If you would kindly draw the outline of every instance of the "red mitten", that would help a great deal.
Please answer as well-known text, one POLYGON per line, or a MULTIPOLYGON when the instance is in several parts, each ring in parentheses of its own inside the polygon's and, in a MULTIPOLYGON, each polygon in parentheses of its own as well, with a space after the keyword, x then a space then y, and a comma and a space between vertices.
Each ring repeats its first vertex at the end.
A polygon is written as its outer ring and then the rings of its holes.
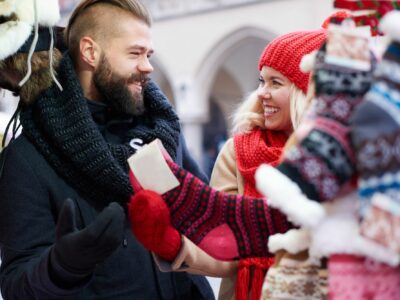
POLYGON ((169 210, 161 196, 154 192, 149 190, 142 190, 132 196, 128 208, 129 217, 131 222, 131 227, 134 234, 141 244, 147 249, 153 252, 162 258, 168 261, 173 261, 176 257, 181 247, 181 237, 179 233, 171 224, 169 210))

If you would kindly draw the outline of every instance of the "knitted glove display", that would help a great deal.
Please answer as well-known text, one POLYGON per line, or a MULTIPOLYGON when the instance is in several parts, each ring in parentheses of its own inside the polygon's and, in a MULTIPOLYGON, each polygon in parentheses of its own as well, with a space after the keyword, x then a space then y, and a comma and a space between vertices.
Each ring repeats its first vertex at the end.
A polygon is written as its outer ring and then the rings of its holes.
POLYGON ((294 224, 312 228, 317 226, 324 216, 324 209, 314 201, 323 202, 333 200, 342 192, 354 183, 354 178, 356 173, 354 148, 350 140, 350 119, 356 108, 363 101, 363 97, 370 87, 372 81, 373 61, 367 45, 360 54, 365 57, 365 62, 370 63, 370 68, 357 69, 349 63, 348 66, 334 64, 327 60, 327 43, 316 53, 313 79, 315 83, 315 98, 297 130, 294 134, 298 142, 293 145, 285 151, 280 164, 274 169, 267 165, 259 168, 256 174, 257 187, 269 200, 271 206, 280 209, 294 224))
POLYGON ((343 187, 350 183, 355 171, 355 165, 354 150, 351 146, 349 132, 350 132, 349 121, 354 110, 362 100, 364 95, 368 90, 372 81, 372 70, 364 71, 339 66, 327 63, 325 45, 317 54, 314 76, 316 91, 316 97, 309 113, 298 130, 299 143, 285 152, 284 158, 278 169, 298 185, 306 196, 310 199, 320 201, 330 200, 336 197, 343 187))
POLYGON ((400 12, 391 12, 386 15, 381 24, 381 28, 385 31, 392 40, 385 51, 382 59, 377 66, 374 76, 374 82, 366 96, 364 101, 355 112, 352 118, 352 141, 356 150, 357 168, 360 176, 359 187, 359 193, 362 198, 370 198, 375 193, 383 193, 394 199, 398 206, 399 200, 398 192, 399 190, 399 180, 400 156, 398 155, 400 131, 399 118, 400 112, 399 108, 400 94, 400 38, 399 34, 400 18, 400 12))
POLYGON ((179 233, 171 224, 168 207, 160 195, 150 190, 141 190, 132 197, 128 207, 128 211, 131 222, 131 227, 133 232, 136 237, 145 248, 153 252, 162 258, 168 261, 173 261, 177 255, 181 247, 181 238, 179 233))
POLYGON ((399 194, 400 180, 399 174, 400 166, 399 148, 400 144, 400 60, 400 37, 399 33, 400 23, 400 11, 392 11, 383 18, 380 27, 388 36, 391 40, 383 55, 382 60, 378 63, 375 73, 375 80, 365 97, 365 101, 359 106, 352 118, 352 141, 356 151, 357 167, 359 176, 358 191, 360 198, 360 212, 362 219, 360 233, 367 238, 383 246, 396 254, 400 254, 400 242, 398 237, 400 220, 399 214, 400 200, 399 194))
POLYGON ((56 241, 50 255, 50 264, 51 270, 56 279, 64 283, 64 275, 66 280, 73 281, 74 276, 80 278, 93 272, 97 264, 101 263, 113 253, 122 242, 124 229, 125 215, 121 206, 115 202, 108 205, 96 218, 90 225, 80 230, 76 226, 76 215, 74 201, 68 198, 64 203, 57 223, 56 234, 56 241))
MULTIPOLYGON (((179 231, 209 254, 218 259, 227 260, 249 257, 263 257, 268 256, 268 237, 273 234, 286 232, 290 226, 286 219, 269 207, 266 200, 223 193, 211 188, 190 173, 182 169, 169 159, 167 163, 179 182, 179 186, 161 196, 169 208, 172 225, 179 231)), ((159 214, 158 206, 147 205, 148 211, 142 213, 148 218, 157 218, 159 214)), ((137 182, 134 183, 135 177, 131 172, 131 182, 137 186, 137 182)), ((137 220, 131 219, 132 223, 139 227, 137 220)), ((163 232, 162 230, 156 230, 153 234, 163 232)), ((147 197, 147 201, 152 201, 151 197, 147 197)), ((130 200, 135 202, 135 195, 130 200)), ((162 236, 159 240, 165 240, 162 236)), ((162 248, 161 244, 158 249, 162 248)))

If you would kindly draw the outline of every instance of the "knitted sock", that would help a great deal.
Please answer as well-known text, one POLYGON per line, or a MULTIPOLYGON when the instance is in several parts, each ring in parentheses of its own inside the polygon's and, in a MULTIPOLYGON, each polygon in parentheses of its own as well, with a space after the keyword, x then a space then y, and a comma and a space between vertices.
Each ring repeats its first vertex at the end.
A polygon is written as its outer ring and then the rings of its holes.
MULTIPOLYGON (((289 228, 289 223, 280 214, 276 214, 268 205, 266 200, 223 193, 209 187, 200 180, 171 161, 167 161, 170 168, 179 181, 180 185, 172 190, 162 195, 162 197, 169 208, 172 225, 179 231, 208 253, 216 258, 226 260, 249 257, 263 257, 268 256, 268 237, 273 234, 286 232, 289 228)), ((146 213, 147 218, 158 218, 156 214, 149 209, 146 213)), ((134 175, 131 171, 131 182, 137 186, 137 182, 134 183, 134 175)))
POLYGON ((372 79, 372 71, 362 71, 351 68, 331 64, 326 61, 325 45, 317 54, 314 76, 316 91, 316 98, 308 114, 296 132, 299 142, 285 152, 283 161, 277 168, 297 184, 308 198, 319 201, 331 200, 341 191, 343 187, 350 183, 355 171, 354 149, 350 146, 349 125, 350 118, 355 108, 362 100, 364 95, 369 89, 372 79))

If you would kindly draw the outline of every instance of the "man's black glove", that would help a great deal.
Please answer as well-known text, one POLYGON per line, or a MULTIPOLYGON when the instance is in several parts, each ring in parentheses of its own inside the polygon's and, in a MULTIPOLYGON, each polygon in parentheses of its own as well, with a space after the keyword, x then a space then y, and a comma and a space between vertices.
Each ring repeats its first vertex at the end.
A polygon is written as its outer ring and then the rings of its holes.
POLYGON ((77 230, 75 219, 75 207, 74 203, 71 199, 67 199, 64 204, 59 217, 56 230, 56 241, 50 255, 51 272, 56 281, 62 285, 71 284, 75 281, 78 281, 93 272, 97 264, 102 263, 105 259, 111 255, 122 242, 124 229, 125 215, 122 207, 116 203, 110 203, 96 218, 92 223, 82 230, 77 230))

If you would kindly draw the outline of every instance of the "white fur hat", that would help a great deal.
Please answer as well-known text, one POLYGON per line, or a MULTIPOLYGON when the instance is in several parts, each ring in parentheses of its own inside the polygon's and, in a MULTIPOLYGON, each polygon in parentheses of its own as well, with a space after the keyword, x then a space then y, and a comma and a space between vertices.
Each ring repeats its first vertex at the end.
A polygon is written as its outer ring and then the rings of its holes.
MULTIPOLYGON (((38 23, 42 26, 46 26, 48 27, 56 25, 60 18, 60 11, 59 6, 57 0, 36 0, 37 10, 38 23)), ((34 16, 35 12, 34 11, 34 0, 19 0, 15 12, 19 19, 20 20, 28 23, 33 25, 35 23, 34 16)))
POLYGON ((17 52, 20 47, 25 43, 31 34, 35 24, 35 1, 36 1, 37 23, 42 26, 54 26, 60 18, 58 0, 0 0, 0 17, 4 17, 6 21, 0 24, 0 61, 17 52), (7 17, 11 17, 9 21, 7 21, 7 17))
POLYGON ((1 0, 0 3, 0 15, 3 16, 8 16, 12 14, 15 11, 16 7, 16 3, 19 1, 17 0, 1 0))

